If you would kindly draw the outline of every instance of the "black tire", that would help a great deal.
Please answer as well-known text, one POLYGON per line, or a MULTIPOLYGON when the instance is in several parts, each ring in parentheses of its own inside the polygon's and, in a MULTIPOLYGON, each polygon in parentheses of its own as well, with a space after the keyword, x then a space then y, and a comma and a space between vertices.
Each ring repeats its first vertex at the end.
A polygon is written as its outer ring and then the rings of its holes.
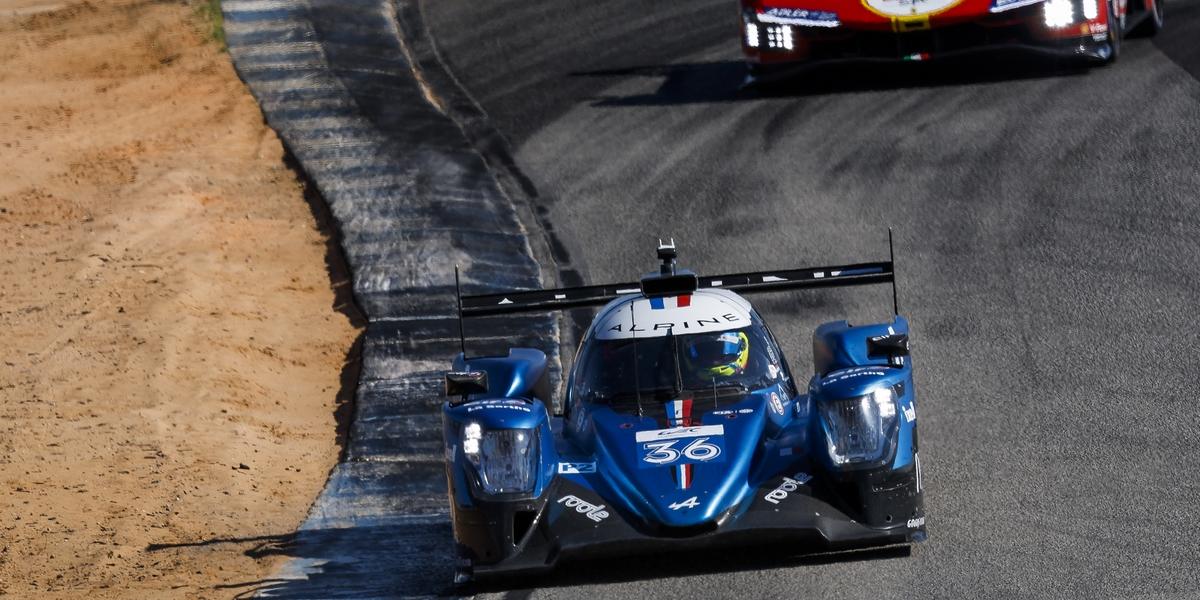
POLYGON ((1106 40, 1110 48, 1110 54, 1106 62, 1110 64, 1118 60, 1120 53, 1123 35, 1123 29, 1121 21, 1117 18, 1116 4, 1117 0, 1108 0, 1106 3, 1108 30, 1108 39, 1106 40))
MULTIPOLYGON (((1148 13, 1144 19, 1134 30, 1130 32, 1130 36, 1145 37, 1150 37, 1154 36, 1162 29, 1164 20, 1164 0, 1154 0, 1154 4, 1153 9, 1148 11, 1148 13)), ((1142 0, 1143 8, 1147 0, 1142 0)))

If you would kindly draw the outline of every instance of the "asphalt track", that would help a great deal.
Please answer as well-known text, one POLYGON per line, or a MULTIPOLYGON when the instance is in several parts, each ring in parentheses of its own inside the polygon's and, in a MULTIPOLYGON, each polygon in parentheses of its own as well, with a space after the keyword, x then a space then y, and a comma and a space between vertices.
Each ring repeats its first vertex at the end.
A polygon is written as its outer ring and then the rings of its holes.
MULTIPOLYGON (((1200 598, 1200 418, 1197 403, 1200 236, 1200 1, 1176 0, 1167 5, 1167 29, 1157 40, 1129 39, 1116 66, 1081 72, 1021 56, 989 53, 958 64, 819 71, 768 94, 740 92, 735 5, 731 2, 425 0, 421 9, 444 62, 509 142, 519 177, 564 246, 563 254, 589 281, 623 280, 652 268, 652 244, 661 235, 680 243, 683 264, 708 273, 877 259, 886 256, 886 227, 896 228, 901 311, 912 320, 930 540, 911 552, 847 557, 798 557, 789 549, 705 557, 655 557, 568 568, 552 578, 491 590, 504 597, 587 598, 815 597, 820 598, 1200 598)), ((854 289, 758 299, 798 373, 808 371, 810 332, 820 321, 847 316, 858 322, 888 316, 889 291, 854 289)))

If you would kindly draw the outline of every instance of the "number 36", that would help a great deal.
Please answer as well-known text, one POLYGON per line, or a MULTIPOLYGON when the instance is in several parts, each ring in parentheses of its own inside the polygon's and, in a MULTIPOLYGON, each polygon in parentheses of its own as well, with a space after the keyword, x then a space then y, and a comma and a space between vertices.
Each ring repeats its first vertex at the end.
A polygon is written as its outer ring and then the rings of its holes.
POLYGON ((719 446, 707 443, 708 437, 701 437, 692 441, 681 450, 675 449, 674 445, 682 440, 674 440, 646 443, 643 447, 649 452, 643 457, 644 461, 658 465, 674 463, 682 456, 692 461, 705 462, 713 459, 720 455, 721 451, 719 446))

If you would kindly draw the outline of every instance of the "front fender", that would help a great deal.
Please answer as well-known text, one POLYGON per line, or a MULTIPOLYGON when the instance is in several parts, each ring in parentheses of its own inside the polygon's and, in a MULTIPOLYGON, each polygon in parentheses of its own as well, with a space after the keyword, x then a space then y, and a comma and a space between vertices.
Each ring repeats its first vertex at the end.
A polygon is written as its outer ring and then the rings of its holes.
POLYGON ((447 475, 452 502, 461 506, 472 506, 479 500, 502 502, 540 497, 551 482, 558 459, 549 416, 543 403, 526 399, 493 398, 471 401, 454 407, 448 402, 443 403, 443 433, 447 475), (470 462, 463 451, 463 428, 476 423, 484 431, 514 429, 526 429, 537 434, 538 456, 536 466, 537 472, 533 491, 526 493, 491 495, 482 490, 475 465, 470 462))

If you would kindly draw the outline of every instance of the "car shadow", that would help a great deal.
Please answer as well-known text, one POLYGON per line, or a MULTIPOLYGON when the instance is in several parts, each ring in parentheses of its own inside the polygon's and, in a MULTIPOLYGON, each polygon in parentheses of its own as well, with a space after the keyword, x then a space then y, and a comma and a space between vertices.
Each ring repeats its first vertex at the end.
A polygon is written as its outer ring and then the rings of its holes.
POLYGON ((153 544, 145 550, 152 552, 178 548, 231 544, 250 545, 243 553, 250 558, 282 557, 288 559, 269 578, 245 581, 224 581, 211 586, 210 592, 239 598, 268 597, 297 599, 343 597, 458 597, 452 586, 454 561, 451 529, 448 517, 419 520, 394 519, 386 523, 301 530, 292 534, 241 538, 216 538, 187 543, 153 544))
POLYGON ((146 548, 148 552, 223 544, 249 545, 244 554, 250 558, 285 557, 292 568, 276 571, 271 578, 217 583, 209 589, 241 599, 264 596, 293 599, 339 597, 431 597, 454 598, 483 593, 504 593, 515 598, 535 588, 564 587, 592 584, 606 584, 701 575, 816 566, 839 563, 901 559, 911 556, 911 546, 898 545, 851 551, 800 553, 779 545, 740 549, 736 552, 679 552, 563 562, 550 573, 532 577, 514 577, 478 582, 459 587, 453 585, 452 535, 449 521, 444 517, 431 520, 394 520, 390 522, 340 528, 310 529, 288 534, 238 538, 215 538, 187 543, 153 544, 146 548))
POLYGON ((912 88, 931 88, 1080 75, 1088 71, 1087 66, 1077 60, 1056 58, 1028 51, 999 49, 975 52, 967 55, 926 62, 844 62, 804 67, 768 82, 747 85, 747 66, 741 61, 722 61, 636 66, 622 68, 575 72, 570 75, 577 77, 636 77, 661 78, 661 84, 654 92, 621 96, 601 96, 593 99, 592 105, 599 107, 660 106, 731 102, 773 97, 803 97, 912 88))
POLYGON ((870 549, 814 553, 798 553, 776 546, 741 549, 736 552, 684 552, 561 563, 552 573, 534 578, 514 578, 474 583, 457 590, 464 594, 497 593, 506 592, 506 597, 512 596, 521 597, 521 592, 537 588, 623 583, 644 580, 664 579, 718 573, 727 573, 813 566, 849 562, 901 559, 911 556, 911 547, 907 545, 897 545, 870 549))

